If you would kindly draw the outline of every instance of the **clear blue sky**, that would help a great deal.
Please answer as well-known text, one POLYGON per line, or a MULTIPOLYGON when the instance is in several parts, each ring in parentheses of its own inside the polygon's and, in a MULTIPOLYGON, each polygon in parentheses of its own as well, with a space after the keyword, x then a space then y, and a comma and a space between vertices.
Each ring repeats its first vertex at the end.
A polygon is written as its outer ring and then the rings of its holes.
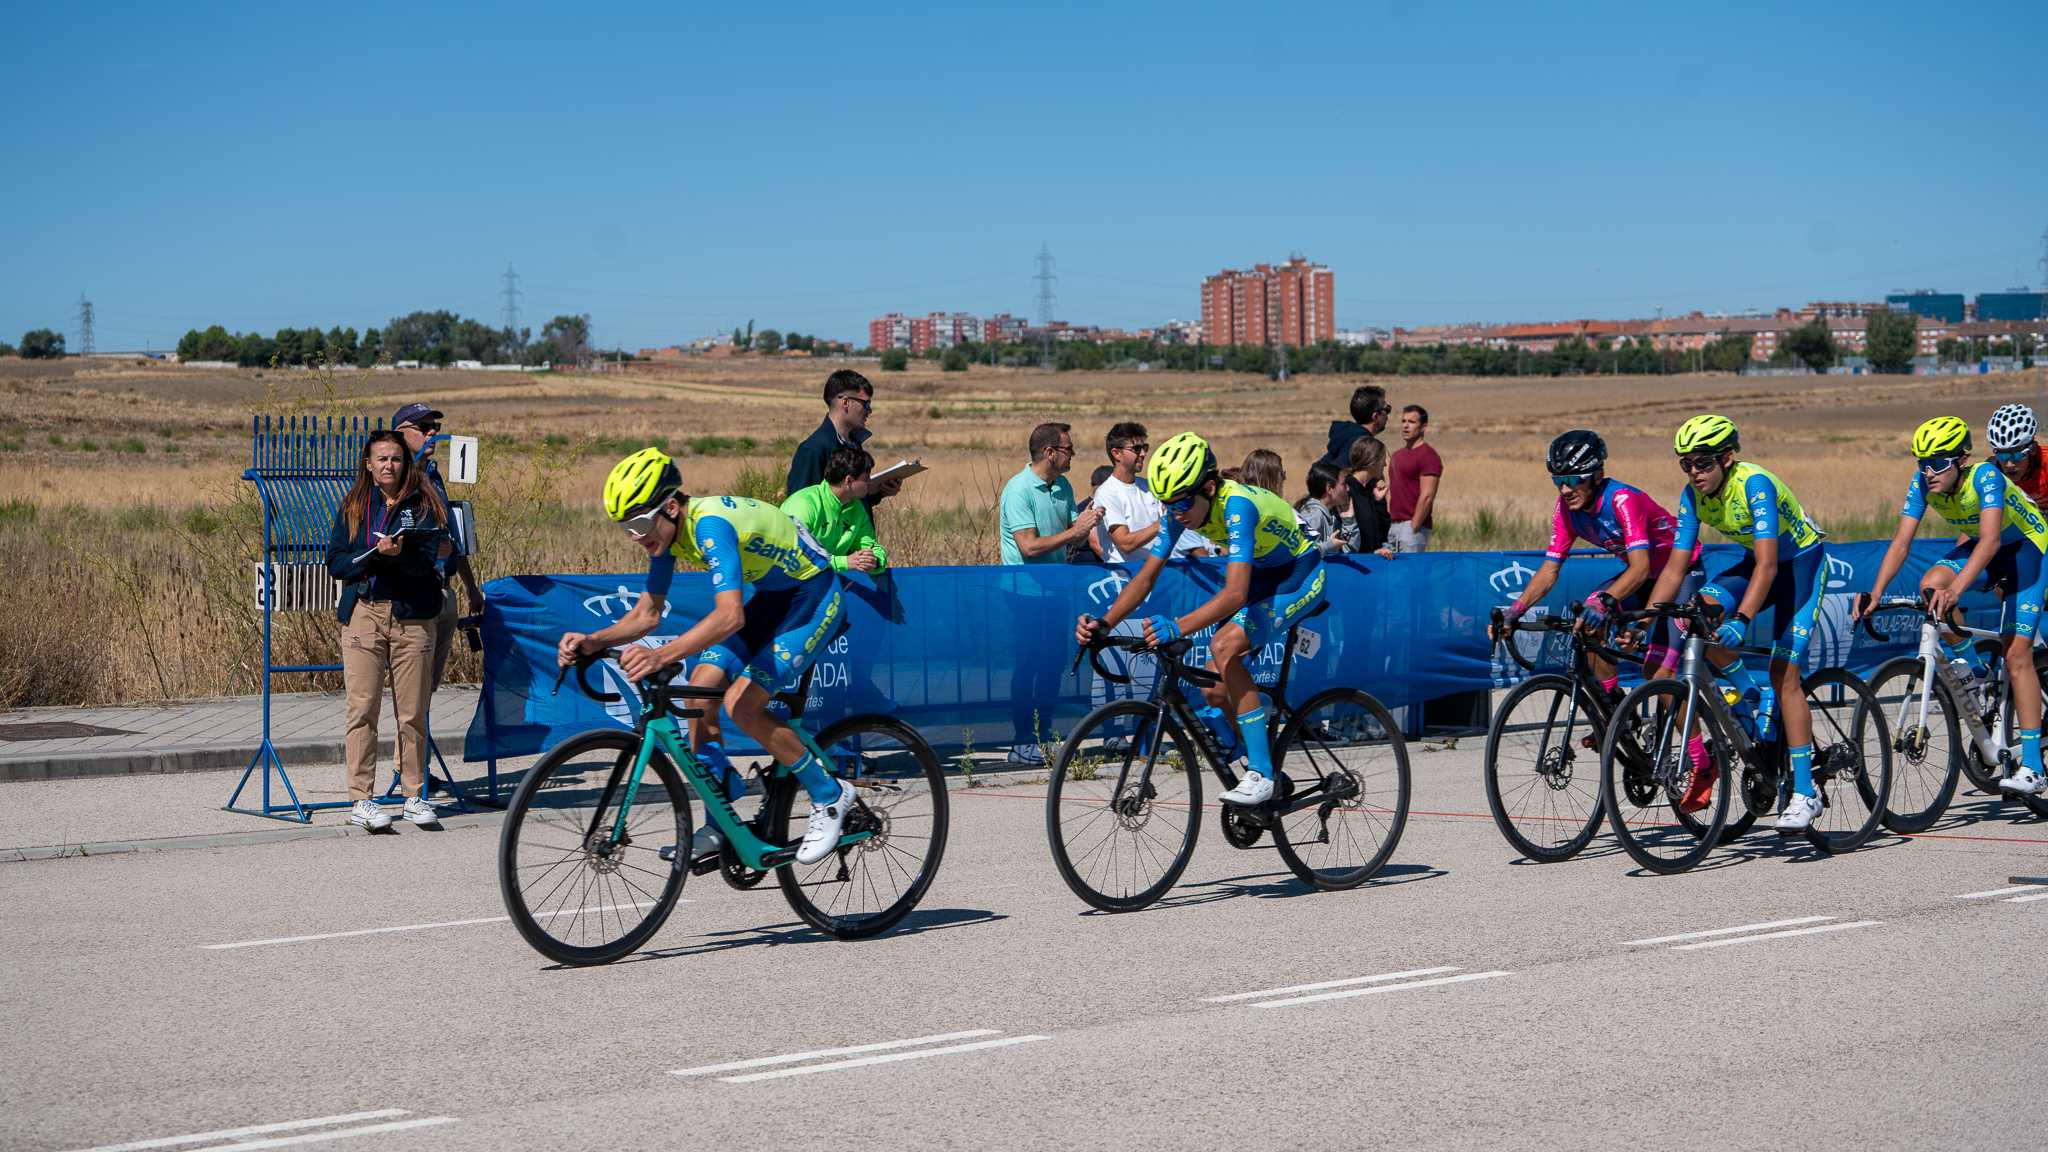
POLYGON ((414 308, 446 307, 496 323, 500 273, 510 261, 523 276, 525 322, 586 310, 603 345, 665 344, 746 322, 864 341, 866 319, 889 310, 1032 311, 1038 246, 1056 254, 1062 319, 1129 326, 1197 316, 1202 275, 1298 252, 1335 269, 1339 326, 1758 308, 1927 286, 1972 292, 2036 283, 2048 210, 2048 122, 2037 65, 2048 19, 2040 3, 1926 3, 1819 6, 1334 4, 724 5, 25 5, 11 13, 0 86, 8 161, 0 185, 0 339, 46 325, 75 337, 74 304, 82 290, 96 303, 100 347, 167 346, 188 327, 373 326, 414 308))

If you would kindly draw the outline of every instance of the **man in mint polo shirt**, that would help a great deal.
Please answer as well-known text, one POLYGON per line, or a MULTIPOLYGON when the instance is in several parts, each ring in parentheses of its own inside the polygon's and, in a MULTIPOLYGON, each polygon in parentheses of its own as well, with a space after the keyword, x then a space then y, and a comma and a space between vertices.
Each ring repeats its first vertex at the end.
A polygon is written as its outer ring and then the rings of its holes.
POLYGON ((1025 564, 1063 562, 1066 546, 1091 532, 1102 516, 1101 510, 1093 507, 1077 515, 1073 492, 1064 475, 1071 469, 1074 449, 1069 424, 1047 423, 1034 427, 1029 440, 1031 463, 1005 483, 1000 504, 1000 550, 1003 564, 1025 564))
MULTIPOLYGON (((1102 510, 1093 507, 1077 514, 1072 488, 1064 475, 1071 469, 1074 447, 1069 424, 1047 422, 1034 428, 1029 438, 1030 464, 1007 482, 1001 496, 999 532, 1001 554, 1004 565, 1064 563, 1067 544, 1087 537, 1101 520, 1102 510)), ((1013 731, 1009 764, 1032 766, 1044 764, 1044 746, 1052 742, 1050 707, 1060 688, 1053 661, 1045 659, 1049 639, 1072 611, 1065 598, 1040 589, 1035 579, 1020 574, 1009 580, 1005 605, 1012 632, 1009 650, 1015 657, 1009 684, 1013 731)))

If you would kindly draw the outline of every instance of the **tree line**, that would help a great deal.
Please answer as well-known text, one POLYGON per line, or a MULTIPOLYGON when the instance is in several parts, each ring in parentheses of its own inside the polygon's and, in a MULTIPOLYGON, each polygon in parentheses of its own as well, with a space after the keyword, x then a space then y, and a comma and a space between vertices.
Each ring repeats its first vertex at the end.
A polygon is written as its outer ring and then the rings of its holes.
POLYGON ((531 365, 585 363, 595 357, 588 314, 558 315, 543 325, 537 338, 531 328, 496 328, 445 310, 413 312, 393 319, 383 328, 369 328, 360 333, 353 327, 279 329, 273 334, 229 332, 222 324, 188 331, 178 342, 177 353, 183 360, 226 361, 246 366, 329 364, 368 367, 383 362, 413 361, 443 367, 460 360, 531 365))

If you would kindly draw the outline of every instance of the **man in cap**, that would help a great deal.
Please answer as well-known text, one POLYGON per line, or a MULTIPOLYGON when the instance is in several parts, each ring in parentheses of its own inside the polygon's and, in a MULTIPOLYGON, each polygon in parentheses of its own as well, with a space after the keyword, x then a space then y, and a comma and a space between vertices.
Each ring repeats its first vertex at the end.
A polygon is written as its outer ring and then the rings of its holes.
MULTIPOLYGON (((422 402, 412 402, 401 407, 392 417, 392 427, 402 435, 416 462, 422 463, 428 478, 438 489, 445 503, 448 498, 446 483, 435 464, 432 437, 438 433, 443 413, 422 402)), ((432 690, 439 690, 452 646, 458 617, 455 596, 444 595, 441 615, 437 618, 431 680, 432 690)), ((470 615, 482 612, 483 596, 467 557, 455 554, 441 559, 440 566, 444 589, 454 580, 461 580, 470 615)))

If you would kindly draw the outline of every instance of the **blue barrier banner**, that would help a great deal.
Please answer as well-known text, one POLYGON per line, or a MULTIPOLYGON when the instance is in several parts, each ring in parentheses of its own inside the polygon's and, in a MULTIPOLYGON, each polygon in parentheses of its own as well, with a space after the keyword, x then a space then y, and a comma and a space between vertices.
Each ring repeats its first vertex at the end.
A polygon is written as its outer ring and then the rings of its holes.
MULTIPOLYGON (((849 713, 884 712, 910 722, 941 750, 1001 748, 1024 742, 1057 742, 1107 691, 1085 664, 1073 670, 1075 618, 1104 611, 1125 584, 1129 568, 1053 564, 1016 567, 920 567, 846 581, 849 627, 816 662, 805 719, 815 729, 849 713)), ((1332 684, 1360 687, 1392 708, 1513 684, 1522 670, 1485 639, 1490 609, 1512 603, 1542 563, 1541 552, 1450 552, 1337 558, 1326 561, 1326 612, 1304 623, 1287 696, 1296 703, 1332 684)), ((600 576, 519 576, 489 582, 483 626, 488 690, 464 743, 467 761, 535 754, 578 732, 601 725, 631 726, 637 694, 609 662, 591 669, 593 684, 626 698, 608 706, 592 701, 568 682, 556 693, 555 644, 564 631, 591 632, 617 621, 633 604, 644 586, 643 574, 600 576)), ((1890 614, 1880 623, 1891 642, 1879 645, 1849 623, 1851 597, 1868 587, 1886 548, 1883 542, 1829 543, 1826 596, 1807 667, 1845 665, 1862 673, 1913 648, 1918 622, 1909 614, 1890 614)), ((1180 615, 1192 610, 1221 587, 1222 561, 1172 562, 1162 574, 1151 603, 1180 615)), ((659 644, 680 634, 712 607, 708 575, 677 574, 662 624, 646 642, 659 644)), ((1602 553, 1571 558, 1541 611, 1561 611, 1619 572, 1621 564, 1602 553)), ((1908 596, 1950 543, 1919 541, 1889 591, 1908 596)), ((1254 675, 1269 685, 1280 671, 1282 643, 1255 653, 1254 675)), ((1965 601, 1973 622, 1988 626, 1998 619, 1998 601, 1975 593, 1965 601)), ((1707 548, 1702 564, 1709 575, 1737 562, 1743 551, 1725 545, 1707 548)), ((752 751, 744 737, 727 722, 727 746, 752 751)))

